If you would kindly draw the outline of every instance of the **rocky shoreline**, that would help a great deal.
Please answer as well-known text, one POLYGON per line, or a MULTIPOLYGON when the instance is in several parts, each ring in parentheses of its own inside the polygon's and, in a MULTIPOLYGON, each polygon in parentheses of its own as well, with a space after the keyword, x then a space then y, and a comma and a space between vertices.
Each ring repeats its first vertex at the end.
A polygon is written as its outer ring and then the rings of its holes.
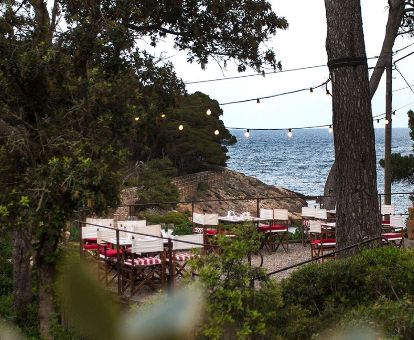
MULTIPOLYGON (((307 205, 302 195, 280 187, 266 184, 255 178, 232 170, 225 169, 218 171, 207 171, 175 178, 172 181, 177 187, 180 194, 179 200, 182 202, 189 202, 184 204, 178 204, 176 208, 179 211, 191 211, 193 201, 194 207, 194 211, 199 212, 226 214, 228 210, 233 210, 239 213, 247 211, 256 216, 258 203, 260 208, 279 208, 288 209, 292 219, 296 219, 301 211, 301 207, 307 205)), ((135 188, 129 188, 123 190, 121 194, 121 206, 133 204, 139 200, 139 191, 135 188)), ((120 207, 115 214, 121 218, 129 212, 124 208, 120 207)))

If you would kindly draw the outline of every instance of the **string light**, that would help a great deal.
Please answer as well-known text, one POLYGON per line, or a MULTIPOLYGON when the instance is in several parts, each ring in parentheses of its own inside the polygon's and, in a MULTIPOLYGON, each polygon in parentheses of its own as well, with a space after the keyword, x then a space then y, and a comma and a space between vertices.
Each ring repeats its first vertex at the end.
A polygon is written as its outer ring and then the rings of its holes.
POLYGON ((244 136, 247 138, 249 138, 250 134, 250 130, 248 129, 246 129, 246 133, 245 131, 244 136))
POLYGON ((212 113, 210 109, 207 109, 206 114, 208 116, 210 116, 212 113))
POLYGON ((166 116, 163 112, 161 115, 161 118, 165 118, 166 116))
POLYGON ((135 121, 139 121, 139 117, 135 117, 135 119, 134 117, 135 121))
MULTIPOLYGON (((286 128, 257 128, 247 129, 243 127, 228 127, 227 125, 226 129, 233 130, 246 130, 245 137, 247 132, 249 137, 250 130, 255 131, 286 131, 286 128)), ((332 126, 332 124, 326 124, 324 125, 320 125, 306 126, 290 128, 287 130, 298 130, 309 129, 324 128, 328 128, 332 126)), ((372 116, 374 123, 376 119, 378 124, 379 124, 381 120, 385 120, 386 113, 380 113, 382 114, 377 114, 372 116)), ((393 113, 399 111, 404 108, 406 107, 414 104, 414 101, 401 106, 393 111, 393 113)))
POLYGON ((288 130, 287 136, 290 138, 293 136, 292 130, 290 127, 288 130))
POLYGON ((387 119, 385 119, 385 124, 388 125, 389 124, 389 120, 387 119))
POLYGON ((184 127, 181 123, 178 127, 178 128, 181 132, 184 128, 184 127))
POLYGON ((328 131, 331 135, 333 132, 332 125, 329 125, 328 131))
POLYGON ((310 91, 310 93, 313 93, 313 88, 311 86, 310 91))
POLYGON ((326 88, 326 95, 328 96, 332 96, 328 88, 326 88))
POLYGON ((216 136, 219 135, 219 131, 217 128, 214 132, 214 133, 216 136))
MULTIPOLYGON (((306 88, 302 88, 285 92, 275 94, 266 96, 259 97, 240 100, 231 101, 229 102, 219 103, 220 106, 235 104, 244 103, 248 102, 255 101, 260 104, 260 100, 273 98, 283 96, 294 94, 305 91, 309 91, 309 87, 304 87, 306 88)), ((329 77, 327 80, 320 84, 312 87, 312 89, 316 89, 320 88, 324 86, 327 88, 327 84, 331 81, 329 77)))

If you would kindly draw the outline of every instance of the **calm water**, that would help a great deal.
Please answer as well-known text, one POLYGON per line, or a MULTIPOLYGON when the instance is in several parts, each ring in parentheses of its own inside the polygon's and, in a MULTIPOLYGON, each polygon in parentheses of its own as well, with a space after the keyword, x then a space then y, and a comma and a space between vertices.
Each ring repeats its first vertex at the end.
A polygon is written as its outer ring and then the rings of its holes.
MULTIPOLYGON (((333 136, 325 129, 293 130, 293 137, 288 139, 286 131, 252 131, 249 138, 244 138, 244 131, 238 130, 230 130, 239 139, 236 144, 229 147, 229 154, 228 167, 232 169, 257 178, 266 183, 286 188, 307 195, 318 195, 323 194, 324 185, 334 158, 333 136)), ((407 155, 412 151, 412 142, 409 136, 409 128, 394 128, 392 138, 392 152, 407 155)), ((384 157, 384 129, 375 129, 377 161, 384 157)), ((407 196, 396 196, 392 198, 399 212, 403 212, 405 208, 412 205, 407 196)), ((391 192, 408 192, 413 191, 414 187, 407 183, 393 183, 391 192)), ((383 170, 378 163, 377 168, 378 192, 383 193, 383 170)))

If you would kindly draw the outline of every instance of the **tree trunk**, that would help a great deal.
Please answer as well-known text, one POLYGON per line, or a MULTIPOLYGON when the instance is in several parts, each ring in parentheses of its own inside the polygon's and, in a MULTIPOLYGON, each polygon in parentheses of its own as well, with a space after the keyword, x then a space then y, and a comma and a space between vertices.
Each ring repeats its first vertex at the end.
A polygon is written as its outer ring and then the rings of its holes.
POLYGON ((40 234, 36 257, 37 281, 38 287, 39 305, 38 309, 39 317, 39 327, 42 338, 47 339, 53 339, 51 332, 52 319, 54 315, 53 284, 56 263, 57 249, 59 242, 59 230, 51 226, 50 228, 45 230, 40 234))
POLYGON ((15 313, 19 319, 24 316, 26 308, 32 301, 32 292, 31 269, 31 249, 32 233, 30 227, 25 226, 20 228, 16 227, 12 232, 12 248, 13 270, 13 308, 15 313))
MULTIPOLYGON (((335 190, 337 199, 336 213, 337 217, 337 245, 339 249, 376 236, 380 236, 379 214, 377 192, 375 143, 371 109, 368 73, 362 24, 360 0, 325 0, 327 23, 327 36, 326 47, 332 80, 334 141, 335 146, 336 172, 335 190)), ((341 254, 345 256, 354 253, 356 249, 341 254)))
MULTIPOLYGON (((369 82, 371 99, 372 99, 377 89, 386 65, 389 54, 392 53, 392 49, 400 26, 403 19, 405 5, 403 0, 389 0, 389 12, 386 27, 386 31, 380 55, 374 69, 369 82)), ((324 193, 325 196, 335 196, 335 181, 336 175, 335 168, 335 161, 331 169, 325 184, 324 193)), ((336 201, 335 197, 333 198, 324 198, 322 202, 324 206, 330 209, 334 208, 336 201)))
POLYGON ((37 268, 38 278, 38 284, 39 306, 39 328, 42 338, 47 339, 53 339, 51 332, 51 326, 52 318, 54 313, 53 300, 53 281, 54 265, 43 262, 39 263, 37 268))

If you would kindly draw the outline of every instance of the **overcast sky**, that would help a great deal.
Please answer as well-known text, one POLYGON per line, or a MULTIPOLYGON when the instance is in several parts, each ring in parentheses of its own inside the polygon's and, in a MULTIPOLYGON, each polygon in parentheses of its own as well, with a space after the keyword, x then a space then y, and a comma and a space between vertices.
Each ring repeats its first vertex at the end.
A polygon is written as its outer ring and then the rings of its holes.
MULTIPOLYGON (((270 44, 275 49, 277 57, 282 63, 284 69, 323 64, 327 62, 325 46, 326 30, 324 0, 270 0, 277 15, 286 17, 289 23, 289 30, 279 31, 270 44)), ((224 114, 223 119, 227 127, 262 128, 283 128, 331 124, 331 101, 323 88, 312 93, 306 92, 264 100, 259 104, 253 102, 223 106, 224 114)), ((221 103, 237 100, 260 97, 302 88, 316 86, 328 78, 328 68, 318 68, 310 70, 269 75, 264 78, 260 76, 200 84, 187 85, 188 92, 202 91, 221 103)), ((387 0, 362 0, 363 18, 367 57, 379 55, 384 35, 387 16, 387 0)), ((203 72, 198 64, 190 64, 186 62, 186 54, 172 49, 165 44, 167 50, 179 76, 186 81, 192 81, 234 76, 238 74, 234 66, 230 64, 224 73, 212 60, 203 72)), ((373 115, 385 112, 385 74, 373 100, 373 115)), ((414 95, 410 89, 393 92, 393 110, 414 101, 414 95)), ((409 82, 414 84, 414 55, 400 62, 398 67, 409 82)), ((414 109, 414 104, 398 111, 393 120, 393 127, 407 127, 407 109, 414 109)), ((399 74, 394 72, 393 88, 397 89, 407 86, 399 74)), ((398 38, 394 50, 413 43, 414 39, 398 38)), ((414 50, 414 45, 398 54, 395 59, 414 50)), ((244 74, 252 74, 254 70, 247 70, 244 74)), ((156 52, 160 51, 158 46, 156 52)), ((379 126, 376 122, 375 127, 379 126)))

